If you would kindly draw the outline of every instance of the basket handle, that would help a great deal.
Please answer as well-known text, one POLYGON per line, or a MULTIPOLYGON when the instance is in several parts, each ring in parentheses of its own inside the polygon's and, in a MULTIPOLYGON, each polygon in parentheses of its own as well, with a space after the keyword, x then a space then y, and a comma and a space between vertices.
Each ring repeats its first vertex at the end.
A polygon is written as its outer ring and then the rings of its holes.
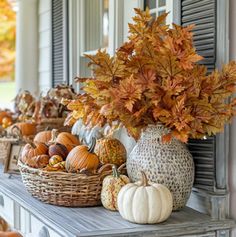
MULTIPOLYGON (((99 168, 98 172, 99 174, 103 172, 105 168, 110 167, 111 167, 112 170, 112 166, 115 164, 108 163, 106 164, 105 164, 99 168)), ((118 169, 117 169, 119 172, 126 167, 126 163, 125 163, 121 165, 120 165, 118 169)))

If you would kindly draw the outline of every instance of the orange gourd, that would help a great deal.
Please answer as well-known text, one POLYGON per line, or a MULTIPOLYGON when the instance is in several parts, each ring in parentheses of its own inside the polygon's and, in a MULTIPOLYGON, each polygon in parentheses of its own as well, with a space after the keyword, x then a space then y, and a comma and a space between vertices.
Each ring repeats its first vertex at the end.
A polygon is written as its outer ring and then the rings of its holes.
POLYGON ((87 146, 83 145, 76 146, 76 147, 71 150, 67 157, 65 166, 67 171, 70 172, 75 172, 83 170, 86 170, 93 171, 97 169, 99 164, 99 159, 97 155, 93 153, 94 145, 95 147, 94 141, 92 145, 89 149, 87 146))
POLYGON ((12 125, 13 121, 12 122, 12 117, 8 116, 4 117, 2 119, 2 127, 5 128, 6 128, 12 125))
POLYGON ((34 138, 34 142, 37 143, 43 143, 47 144, 52 138, 52 132, 50 131, 42 131, 38 133, 37 133, 35 137, 34 138))
POLYGON ((78 139, 73 135, 70 133, 66 132, 62 132, 58 134, 55 141, 57 142, 55 143, 59 143, 65 146, 69 152, 75 147, 79 145, 80 145, 80 143, 78 139))
POLYGON ((20 123, 16 123, 12 125, 12 126, 8 128, 8 132, 11 134, 14 134, 18 132, 15 130, 16 126, 20 131, 23 136, 26 136, 35 135, 37 131, 36 128, 36 123, 22 122, 18 122, 20 123))
POLYGON ((36 156, 43 155, 47 154, 48 150, 48 146, 43 143, 33 144, 35 143, 27 143, 24 147, 21 154, 21 161, 26 164, 28 160, 36 156))
POLYGON ((49 163, 49 156, 45 154, 41 154, 43 155, 38 155, 31 158, 27 159, 25 164, 31 167, 36 168, 42 168, 46 167, 49 163))
POLYGON ((9 113, 8 113, 5 111, 0 111, 0 124, 2 124, 2 121, 4 117, 10 117, 9 113))

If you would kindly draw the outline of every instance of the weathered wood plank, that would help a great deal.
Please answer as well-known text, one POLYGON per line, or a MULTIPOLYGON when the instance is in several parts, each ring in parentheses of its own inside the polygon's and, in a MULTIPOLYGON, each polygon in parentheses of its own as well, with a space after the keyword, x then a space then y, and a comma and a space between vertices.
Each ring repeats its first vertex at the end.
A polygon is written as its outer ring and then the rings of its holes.
POLYGON ((196 235, 201 233, 210 232, 208 233, 218 230, 230 229, 235 223, 231 220, 213 220, 208 216, 195 211, 192 209, 185 207, 182 211, 174 212, 166 222, 156 225, 140 225, 129 223, 121 218, 118 212, 111 212, 101 207, 85 208, 73 208, 59 207, 42 203, 31 196, 25 189, 20 179, 15 176, 9 179, 4 175, 0 175, 0 191, 9 196, 31 213, 37 218, 48 226, 59 232, 67 233, 67 236, 130 236, 156 236, 163 237, 191 235, 192 234, 196 235))

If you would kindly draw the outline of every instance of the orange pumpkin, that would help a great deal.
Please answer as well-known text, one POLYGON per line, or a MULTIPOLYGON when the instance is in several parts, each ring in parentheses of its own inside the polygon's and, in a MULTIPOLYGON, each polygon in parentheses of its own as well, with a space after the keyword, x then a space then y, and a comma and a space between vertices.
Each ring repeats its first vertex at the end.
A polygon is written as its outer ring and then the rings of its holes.
POLYGON ((9 113, 5 111, 0 111, 0 124, 2 124, 2 121, 4 117, 10 117, 9 113))
POLYGON ((37 133, 35 137, 34 138, 34 142, 37 143, 43 143, 47 144, 52 138, 52 132, 50 131, 42 131, 38 133, 37 133))
POLYGON ((21 154, 21 161, 26 164, 28 160, 29 160, 34 157, 39 155, 43 155, 47 154, 48 150, 48 147, 43 143, 33 144, 35 143, 27 143, 24 147, 21 154))
POLYGON ((127 154, 126 150, 123 144, 117 139, 110 137, 106 137, 108 138, 104 138, 97 140, 95 148, 95 152, 98 156, 101 163, 104 164, 110 163, 119 166, 124 163, 126 162, 126 158, 127 154))
POLYGON ((41 154, 43 155, 38 155, 26 160, 26 163, 25 164, 31 167, 36 168, 42 168, 46 167, 49 163, 49 156, 45 154, 41 154))
POLYGON ((92 152, 95 145, 96 144, 92 144, 92 145, 89 149, 87 146, 83 145, 76 146, 76 147, 71 150, 67 157, 65 166, 67 171, 70 172, 76 172, 82 170, 86 170, 93 171, 97 169, 99 164, 99 159, 97 155, 92 152))
POLYGON ((5 116, 2 120, 2 127, 5 128, 6 128, 12 125, 12 121, 13 122, 11 117, 6 116, 6 118, 5 116))
POLYGON ((73 135, 71 133, 65 132, 60 132, 62 133, 58 134, 55 141, 57 142, 55 143, 59 143, 65 146, 69 152, 76 146, 80 145, 80 143, 78 139, 73 135))
POLYGON ((22 122, 21 122, 13 124, 11 127, 10 126, 8 131, 10 134, 14 134, 18 132, 15 129, 16 127, 20 130, 22 135, 25 136, 35 135, 37 131, 36 130, 36 123, 22 122))

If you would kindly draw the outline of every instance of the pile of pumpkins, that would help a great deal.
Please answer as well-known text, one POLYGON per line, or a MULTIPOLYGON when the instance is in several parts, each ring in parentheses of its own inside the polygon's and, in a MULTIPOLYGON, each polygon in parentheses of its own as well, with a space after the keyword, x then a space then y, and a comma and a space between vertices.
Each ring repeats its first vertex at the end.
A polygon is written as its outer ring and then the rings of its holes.
POLYGON ((166 187, 160 184, 149 183, 144 172, 141 173, 141 182, 132 183, 127 176, 120 173, 117 167, 125 163, 126 159, 126 150, 123 144, 117 139, 110 136, 101 138, 96 141, 93 138, 90 146, 82 145, 78 138, 70 133, 66 132, 59 133, 55 130, 50 131, 44 131, 37 134, 34 139, 34 142, 26 144, 22 151, 20 159, 25 164, 34 168, 41 168, 48 171, 75 172, 81 173, 85 171, 87 175, 95 173, 102 164, 112 164, 112 174, 105 177, 103 181, 101 195, 101 202, 106 209, 114 211, 118 211, 123 218, 131 222, 141 224, 153 224, 165 221, 170 215, 172 211, 173 201, 172 195, 166 187))
POLYGON ((124 145, 117 139, 111 137, 107 137, 97 140, 93 139, 91 144, 89 146, 81 144, 80 140, 73 134, 66 132, 57 133, 59 132, 54 129, 51 131, 43 131, 38 133, 34 138, 33 142, 26 144, 22 150, 21 155, 21 161, 25 164, 33 168, 44 168, 45 170, 52 171, 81 172, 96 173, 99 167, 104 164, 111 163, 119 166, 126 162, 126 151, 124 145))

